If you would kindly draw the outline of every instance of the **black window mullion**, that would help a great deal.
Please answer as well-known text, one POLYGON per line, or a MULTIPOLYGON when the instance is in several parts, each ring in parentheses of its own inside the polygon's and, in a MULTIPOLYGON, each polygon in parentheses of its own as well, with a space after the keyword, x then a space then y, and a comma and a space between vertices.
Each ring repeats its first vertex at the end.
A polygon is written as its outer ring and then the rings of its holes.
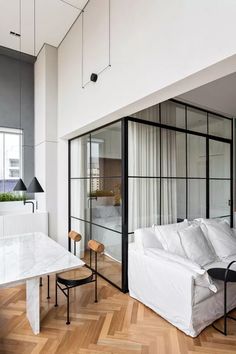
MULTIPOLYGON (((160 226, 162 223, 162 129, 163 128, 159 127, 159 133, 160 149, 160 187, 159 185, 160 191, 160 206, 159 204, 160 210, 160 226)), ((160 122, 162 122, 161 111, 161 102, 159 105, 159 112, 160 122)))
POLYGON ((122 206, 122 268, 121 272, 122 272, 121 276, 122 280, 122 288, 123 292, 128 292, 128 206, 129 208, 128 201, 128 128, 128 121, 125 117, 122 121, 121 129, 122 129, 121 139, 122 139, 121 145, 122 147, 122 201, 123 199, 122 206))
MULTIPOLYGON (((188 219, 188 135, 189 134, 185 133, 185 150, 186 168, 186 219, 188 219)), ((187 130, 187 106, 185 106, 185 127, 187 130)))
MULTIPOLYGON (((69 139, 68 144, 68 232, 70 232, 71 226, 71 142, 69 139)), ((68 251, 71 252, 71 239, 72 238, 68 237, 68 251)))
MULTIPOLYGON (((91 206, 92 201, 91 197, 92 187, 92 172, 91 174, 92 168, 92 147, 91 149, 92 141, 92 134, 89 134, 89 204, 88 202, 89 208, 89 212, 90 222, 89 231, 90 233, 89 238, 91 241, 92 237, 92 204, 91 206)), ((90 261, 90 267, 92 267, 92 253, 90 249, 90 258, 89 263, 90 261)))
POLYGON ((210 214, 210 196, 209 179, 209 138, 207 138, 206 141, 206 218, 209 218, 210 214))

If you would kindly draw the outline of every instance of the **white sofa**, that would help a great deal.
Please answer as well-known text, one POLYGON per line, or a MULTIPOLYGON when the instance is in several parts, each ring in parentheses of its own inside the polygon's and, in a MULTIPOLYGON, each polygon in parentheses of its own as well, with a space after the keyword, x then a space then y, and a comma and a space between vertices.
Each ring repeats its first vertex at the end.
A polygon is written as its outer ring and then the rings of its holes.
MULTIPOLYGON (((207 273, 207 269, 215 267, 227 267, 228 263, 236 258, 232 255, 223 261, 215 261, 207 264, 204 268, 189 260, 164 250, 162 245, 156 236, 155 229, 152 227, 141 229, 135 231, 135 241, 129 245, 129 265, 128 269, 129 287, 130 296, 138 300, 153 310, 158 314, 188 335, 195 337, 206 327, 223 315, 223 282, 210 279, 207 273)), ((236 307, 236 283, 228 283, 228 294, 227 299, 229 311, 236 307)), ((235 239, 236 244, 236 236, 234 231, 235 239)))

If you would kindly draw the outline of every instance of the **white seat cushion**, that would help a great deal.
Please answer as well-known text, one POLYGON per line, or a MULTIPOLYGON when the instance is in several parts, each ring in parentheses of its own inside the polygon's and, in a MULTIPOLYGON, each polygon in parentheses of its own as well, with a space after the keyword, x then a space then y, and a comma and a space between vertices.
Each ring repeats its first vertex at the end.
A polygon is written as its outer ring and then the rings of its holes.
POLYGON ((180 230, 182 230, 188 227, 188 222, 189 221, 185 220, 183 222, 171 224, 163 225, 155 225, 154 229, 157 237, 165 250, 171 253, 173 253, 183 257, 187 257, 186 256, 181 244, 180 239, 178 232, 180 230))
POLYGON ((201 266, 203 266, 216 260, 216 256, 211 250, 209 246, 206 238, 202 231, 202 230, 200 226, 193 226, 193 225, 183 230, 179 230, 178 232, 181 240, 182 246, 184 250, 187 257, 188 258, 201 266))

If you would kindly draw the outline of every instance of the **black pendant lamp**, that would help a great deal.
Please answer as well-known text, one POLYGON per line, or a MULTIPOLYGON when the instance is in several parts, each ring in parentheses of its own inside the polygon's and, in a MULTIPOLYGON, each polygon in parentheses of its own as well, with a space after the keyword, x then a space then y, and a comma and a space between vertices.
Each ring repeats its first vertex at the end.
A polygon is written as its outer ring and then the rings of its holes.
POLYGON ((14 191, 26 191, 27 189, 22 179, 20 178, 17 182, 13 190, 14 191))
POLYGON ((35 177, 34 177, 31 182, 27 190, 28 193, 39 193, 44 192, 44 191, 37 178, 35 177))

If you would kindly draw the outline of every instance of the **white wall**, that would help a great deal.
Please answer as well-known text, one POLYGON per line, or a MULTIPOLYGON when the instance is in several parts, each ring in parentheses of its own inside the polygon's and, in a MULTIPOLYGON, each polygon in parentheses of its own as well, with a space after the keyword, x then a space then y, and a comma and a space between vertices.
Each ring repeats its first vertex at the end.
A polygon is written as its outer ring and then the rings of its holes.
MULTIPOLYGON (((167 99, 181 94, 189 90, 236 71, 236 42, 234 36, 236 25, 235 19, 236 11, 236 4, 234 0, 200 0, 196 1, 184 0, 111 0, 111 66, 99 76, 97 83, 91 83, 82 89, 82 38, 81 34, 82 22, 81 16, 75 23, 58 49, 58 134, 57 138, 58 168, 57 180, 58 200, 57 206, 58 218, 58 240, 66 246, 68 204, 67 155, 67 143, 62 139, 72 137, 113 120, 142 109, 167 99)), ((100 63, 107 64, 106 49, 102 42, 107 40, 107 27, 102 25, 107 21, 107 0, 100 1, 90 0, 89 7, 85 9, 86 23, 86 30, 84 34, 84 45, 86 49, 84 64, 84 72, 95 71, 100 63), (91 20, 96 12, 96 22, 91 20)), ((36 87, 42 85, 42 77, 36 73, 36 87)), ((40 62, 44 58, 39 58, 37 66, 40 73, 40 62)))
MULTIPOLYGON (((82 21, 81 16, 60 46, 58 52, 58 83, 59 103, 58 120, 59 136, 70 136, 80 132, 79 129, 99 119, 107 117, 106 121, 119 117, 126 112, 132 112, 141 108, 136 102, 154 93, 152 100, 153 104, 170 97, 175 93, 187 91, 193 86, 198 86, 203 83, 199 74, 197 82, 187 82, 181 88, 175 83, 236 53, 236 43, 234 39, 234 35, 236 28, 235 18, 236 12, 236 4, 234 0, 201 0, 197 1, 181 0, 111 0, 111 68, 107 69, 98 79, 97 84, 91 84, 82 89, 81 66, 81 33, 82 21), (176 84, 175 91, 167 90, 164 97, 162 89, 174 84, 176 84), (131 107, 124 108, 134 103, 131 107)), ((94 63, 95 69, 100 58, 104 56, 104 51, 95 43, 107 39, 107 33, 105 29, 103 38, 91 22, 90 28, 86 27, 84 35, 84 45, 90 42, 90 59, 87 47, 84 63, 84 71, 94 63)), ((106 2, 102 1, 90 0, 91 6, 97 7, 97 17, 101 17, 101 23, 106 20, 106 2)), ((150 104, 150 101, 142 100, 143 107, 150 104)), ((225 75, 221 73, 218 68, 218 75, 225 75)), ((204 78, 209 81, 205 72, 204 78)))
POLYGON ((57 143, 57 48, 45 44, 39 55, 35 64, 35 174, 42 186, 45 192, 44 193, 36 194, 39 210, 44 210, 49 212, 49 235, 55 239, 57 236, 57 148, 58 150, 57 143))

